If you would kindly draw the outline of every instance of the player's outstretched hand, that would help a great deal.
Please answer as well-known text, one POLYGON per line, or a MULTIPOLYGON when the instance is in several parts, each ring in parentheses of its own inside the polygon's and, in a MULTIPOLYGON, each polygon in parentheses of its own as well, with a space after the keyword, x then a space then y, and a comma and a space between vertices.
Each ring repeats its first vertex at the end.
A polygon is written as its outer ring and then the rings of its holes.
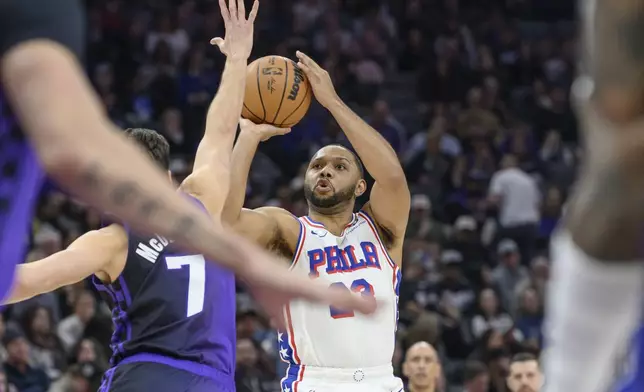
POLYGON ((220 51, 231 60, 247 60, 252 50, 253 45, 254 23, 258 11, 259 1, 255 0, 247 19, 244 0, 228 0, 229 4, 226 7, 226 0, 219 0, 220 6, 225 28, 225 38, 218 37, 211 40, 210 43, 219 47, 220 51))
POLYGON ((251 135, 256 138, 262 142, 267 140, 274 136, 283 135, 287 134, 291 132, 291 128, 279 128, 275 126, 268 124, 256 124, 249 120, 240 117, 239 123, 241 132, 247 134, 251 135))
POLYGON ((328 72, 325 70, 307 55, 300 51, 297 51, 296 56, 298 57, 299 61, 297 65, 301 68, 308 78, 315 96, 319 103, 326 108, 330 108, 328 107, 339 98, 333 85, 331 78, 328 72))
POLYGON ((377 302, 373 296, 362 295, 337 287, 331 287, 319 280, 313 280, 307 277, 301 276, 282 268, 284 264, 281 261, 279 267, 269 261, 253 271, 249 271, 242 276, 237 275, 246 282, 255 299, 272 318, 279 328, 284 328, 284 311, 283 306, 293 299, 301 299, 330 306, 347 311, 353 311, 365 314, 372 314, 377 309, 377 302))

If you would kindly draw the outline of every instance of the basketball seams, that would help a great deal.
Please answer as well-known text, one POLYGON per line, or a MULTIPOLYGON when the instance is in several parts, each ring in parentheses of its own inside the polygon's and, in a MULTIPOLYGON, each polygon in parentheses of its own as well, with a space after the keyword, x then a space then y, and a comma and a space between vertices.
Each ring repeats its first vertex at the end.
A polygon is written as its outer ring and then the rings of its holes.
MULTIPOLYGON (((260 116, 257 116, 244 102, 243 106, 246 111, 256 119, 259 120, 256 122, 261 122, 264 120, 261 120, 260 116)), ((249 120, 251 120, 250 118, 249 120)))
POLYGON ((242 116, 258 124, 266 123, 284 127, 290 127, 298 123, 306 113, 310 106, 313 94, 308 80, 304 74, 300 77, 301 72, 296 63, 290 59, 280 56, 267 56, 250 63, 247 75, 247 85, 243 105, 242 116), (281 95, 274 94, 279 88, 281 82, 283 91, 281 95), (283 61, 286 69, 279 68, 279 60, 283 61), (262 117, 258 113, 263 113, 262 117), (290 66, 294 69, 289 70, 290 66))
POLYGON ((266 109, 263 100, 261 87, 260 80, 260 63, 258 63, 257 70, 256 81, 257 79, 257 84, 259 99, 262 106, 263 112, 264 113, 263 117, 261 121, 264 122, 266 121, 266 109))
POLYGON ((289 66, 287 59, 284 58, 285 66, 285 74, 283 91, 278 108, 272 121, 274 124, 278 116, 282 106, 284 102, 285 92, 286 94, 288 83, 289 69, 288 64, 289 66))
POLYGON ((304 103, 307 102, 308 97, 311 92, 311 88, 310 88, 307 83, 307 89, 306 93, 304 97, 295 109, 279 124, 279 127, 283 127, 286 123, 286 122, 293 114, 297 113, 297 112, 304 103))

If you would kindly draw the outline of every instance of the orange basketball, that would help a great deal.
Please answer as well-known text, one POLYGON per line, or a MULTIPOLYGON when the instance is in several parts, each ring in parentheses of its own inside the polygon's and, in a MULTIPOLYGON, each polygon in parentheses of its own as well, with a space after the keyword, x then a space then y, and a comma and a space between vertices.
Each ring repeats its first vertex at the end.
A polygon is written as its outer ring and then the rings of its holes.
POLYGON ((268 56, 258 59, 250 64, 247 71, 245 96, 242 116, 256 123, 266 123, 281 127, 288 128, 294 126, 304 117, 310 106, 312 92, 311 87, 306 76, 293 60, 279 56, 268 56))

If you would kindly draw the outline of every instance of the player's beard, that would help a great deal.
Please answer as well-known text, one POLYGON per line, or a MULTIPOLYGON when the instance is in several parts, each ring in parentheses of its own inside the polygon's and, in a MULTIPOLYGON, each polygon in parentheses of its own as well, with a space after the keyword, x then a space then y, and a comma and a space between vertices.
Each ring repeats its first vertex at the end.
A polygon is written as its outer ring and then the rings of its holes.
POLYGON ((332 208, 342 203, 350 200, 354 197, 356 185, 350 186, 342 190, 336 192, 329 196, 325 197, 321 197, 314 192, 315 185, 311 186, 304 186, 304 192, 306 200, 313 206, 320 209, 327 209, 332 208))

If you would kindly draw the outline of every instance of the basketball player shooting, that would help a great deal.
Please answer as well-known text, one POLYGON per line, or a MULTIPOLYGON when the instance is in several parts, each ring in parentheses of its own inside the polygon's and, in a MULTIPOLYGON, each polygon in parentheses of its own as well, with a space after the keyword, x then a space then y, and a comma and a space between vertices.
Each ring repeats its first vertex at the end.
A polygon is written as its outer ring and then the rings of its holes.
POLYGON ((582 20, 584 48, 579 75, 573 87, 573 95, 578 104, 578 115, 585 136, 586 154, 580 178, 567 209, 563 224, 552 243, 554 265, 547 303, 548 347, 545 357, 545 392, 601 392, 608 391, 631 392, 644 390, 644 364, 640 363, 644 350, 644 331, 637 326, 641 324, 644 274, 642 247, 642 231, 644 224, 644 107, 644 0, 583 0, 579 2, 582 20), (616 385, 609 385, 617 356, 626 341, 634 334, 635 340, 630 344, 635 353, 635 362, 627 365, 632 371, 616 385))
POLYGON ((380 134, 361 119, 338 97, 328 73, 306 55, 298 52, 299 66, 307 75, 316 99, 334 116, 359 156, 340 145, 329 145, 319 150, 312 158, 306 171, 304 191, 309 207, 309 215, 297 218, 282 208, 264 207, 253 210, 243 209, 246 185, 251 163, 259 143, 281 132, 267 125, 256 125, 247 120, 241 120, 241 131, 234 149, 231 164, 231 188, 223 214, 224 222, 230 223, 235 230, 264 247, 292 260, 291 269, 300 276, 367 296, 375 296, 381 303, 374 315, 365 317, 348 310, 314 304, 304 301, 294 301, 285 307, 286 330, 279 333, 280 357, 290 365, 281 386, 283 392, 316 390, 330 392, 402 391, 402 382, 393 376, 392 364, 397 316, 397 303, 403 240, 410 208, 410 195, 403 170, 393 149, 380 134), (369 200, 358 213, 354 213, 356 198, 367 191, 362 164, 358 156, 375 180, 369 200))
MULTIPOLYGON (((107 118, 78 61, 84 44, 82 11, 76 0, 6 0, 0 2, 0 74, 2 86, 0 93, 0 162, 3 166, 0 183, 0 298, 4 298, 11 286, 16 266, 25 254, 24 239, 27 235, 34 202, 44 176, 41 166, 64 187, 80 196, 83 200, 128 222, 134 229, 149 233, 155 232, 173 239, 177 245, 202 254, 237 273, 256 290, 264 293, 261 298, 271 313, 286 298, 301 296, 325 302, 338 300, 353 308, 368 312, 374 306, 337 291, 330 293, 321 286, 291 278, 285 267, 280 269, 280 261, 270 257, 242 239, 223 230, 218 220, 213 220, 191 202, 177 193, 158 169, 124 138, 107 118), (5 103, 6 96, 18 119, 9 113, 5 103)), ((249 28, 236 13, 244 8, 231 0, 230 11, 221 0, 222 10, 229 26, 249 28)), ((226 162, 225 158, 217 160, 214 152, 211 161, 214 165, 226 162)), ((221 186, 226 190, 228 176, 223 176, 221 186)), ((217 44, 225 49, 225 40, 217 40, 217 44)), ((252 35, 243 39, 252 43, 252 35)))

